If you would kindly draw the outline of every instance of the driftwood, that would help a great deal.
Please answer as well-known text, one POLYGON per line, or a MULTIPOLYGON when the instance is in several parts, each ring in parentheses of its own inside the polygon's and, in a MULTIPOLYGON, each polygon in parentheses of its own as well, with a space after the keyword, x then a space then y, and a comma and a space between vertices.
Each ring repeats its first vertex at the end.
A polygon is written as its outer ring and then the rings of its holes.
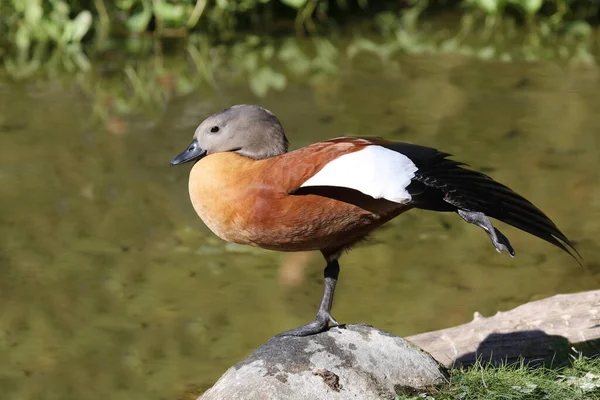
POLYGON ((513 309, 487 318, 476 312, 473 321, 459 326, 412 336, 406 339, 428 352, 438 361, 446 366, 467 366, 473 364, 478 358, 482 361, 497 364, 503 362, 518 362, 523 358, 526 362, 558 365, 568 360, 568 356, 575 353, 574 349, 586 355, 600 354, 600 290, 572 294, 559 295, 525 304, 513 309))

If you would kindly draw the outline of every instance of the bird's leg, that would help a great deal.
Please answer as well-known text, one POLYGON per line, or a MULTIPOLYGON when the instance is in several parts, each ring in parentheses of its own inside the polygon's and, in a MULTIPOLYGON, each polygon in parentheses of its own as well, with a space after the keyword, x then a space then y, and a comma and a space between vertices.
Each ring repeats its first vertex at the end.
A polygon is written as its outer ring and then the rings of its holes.
POLYGON ((324 292, 319 309, 318 310, 315 321, 297 328, 284 332, 275 337, 292 336, 308 336, 322 332, 328 329, 330 323, 334 325, 339 325, 337 321, 331 316, 330 312, 332 307, 335 288, 339 273, 339 264, 337 260, 329 261, 324 271, 324 277, 325 285, 324 292))
POLYGON ((494 227, 488 217, 481 212, 461 210, 456 211, 466 222, 477 225, 486 231, 494 246, 498 252, 507 251, 513 258, 515 254, 514 250, 506 237, 499 230, 494 227))

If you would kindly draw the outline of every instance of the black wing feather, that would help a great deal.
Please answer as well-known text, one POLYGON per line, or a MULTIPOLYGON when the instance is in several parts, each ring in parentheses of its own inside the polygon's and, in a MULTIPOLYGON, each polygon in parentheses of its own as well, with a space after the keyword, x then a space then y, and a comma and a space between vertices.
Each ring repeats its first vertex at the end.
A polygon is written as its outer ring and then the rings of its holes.
POLYGON ((497 219, 540 238, 563 250, 580 262, 581 256, 572 243, 544 213, 529 201, 506 186, 499 183, 483 173, 463 168, 466 164, 446 158, 452 155, 431 148, 407 143, 391 143, 385 147, 403 154, 412 160, 418 168, 412 183, 407 189, 413 198, 412 202, 415 207, 439 211, 455 211, 460 210, 481 212, 487 216, 497 219))

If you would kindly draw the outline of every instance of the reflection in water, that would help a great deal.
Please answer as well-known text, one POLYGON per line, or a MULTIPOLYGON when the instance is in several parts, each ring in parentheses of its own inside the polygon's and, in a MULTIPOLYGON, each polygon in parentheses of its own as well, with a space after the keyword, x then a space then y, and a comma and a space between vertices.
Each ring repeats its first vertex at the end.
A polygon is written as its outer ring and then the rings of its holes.
POLYGON ((319 254, 316 252, 299 252, 297 253, 291 253, 287 254, 280 264, 279 275, 279 283, 283 286, 295 287, 301 285, 304 281, 306 268, 311 261, 314 254, 319 254))
POLYGON ((389 65, 360 54, 351 62, 340 56, 335 78, 316 78, 308 83, 288 77, 286 91, 269 91, 259 101, 234 71, 220 70, 212 89, 204 84, 184 95, 169 97, 159 111, 120 102, 115 98, 90 98, 74 86, 57 83, 34 85, 0 83, 0 266, 3 278, 0 282, 0 390, 8 398, 113 399, 172 398, 193 383, 200 391, 210 386, 224 370, 274 334, 311 320, 321 294, 323 261, 318 254, 285 255, 226 243, 212 235, 196 217, 187 197, 187 172, 167 166, 172 155, 187 143, 197 124, 208 114, 235 103, 260 103, 278 114, 294 147, 344 134, 372 135, 433 146, 451 153, 515 189, 544 210, 579 247, 589 267, 584 269, 551 245, 506 226, 498 226, 509 237, 517 253, 516 259, 497 254, 479 228, 465 224, 458 217, 412 210, 393 221, 343 259, 343 279, 337 289, 335 311, 341 322, 366 322, 403 336, 466 322, 477 309, 485 315, 535 299, 560 293, 599 288, 600 279, 600 213, 599 156, 600 102, 598 69, 590 64, 567 65, 549 61, 504 63, 451 55, 398 55, 389 65), (111 118, 97 118, 105 109, 98 108, 98 101, 110 102, 111 118), (137 113, 119 112, 127 108, 146 110, 137 113))

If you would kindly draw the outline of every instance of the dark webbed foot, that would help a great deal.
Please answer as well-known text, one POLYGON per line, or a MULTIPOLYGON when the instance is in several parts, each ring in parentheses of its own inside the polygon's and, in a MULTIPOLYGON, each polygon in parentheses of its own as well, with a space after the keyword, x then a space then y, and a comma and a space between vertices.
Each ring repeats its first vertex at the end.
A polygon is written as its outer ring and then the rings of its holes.
POLYGON ((330 323, 335 326, 340 324, 332 317, 330 313, 332 305, 335 288, 339 273, 339 264, 337 260, 335 260, 328 263, 324 271, 325 281, 325 288, 321 303, 315 319, 313 322, 285 332, 284 332, 274 337, 297 336, 307 336, 327 331, 330 323))
POLYGON ((328 313, 323 313, 319 312, 316 318, 313 322, 288 331, 282 333, 275 336, 276 337, 295 336, 297 337, 314 335, 325 331, 329 329, 329 322, 334 326, 339 325, 337 321, 328 313))
POLYGON ((492 242, 492 243, 498 252, 505 251, 509 253, 513 258, 515 254, 514 250, 505 235, 502 234, 499 230, 494 227, 488 217, 483 213, 474 211, 458 210, 457 213, 467 222, 478 226, 485 230, 492 242))

